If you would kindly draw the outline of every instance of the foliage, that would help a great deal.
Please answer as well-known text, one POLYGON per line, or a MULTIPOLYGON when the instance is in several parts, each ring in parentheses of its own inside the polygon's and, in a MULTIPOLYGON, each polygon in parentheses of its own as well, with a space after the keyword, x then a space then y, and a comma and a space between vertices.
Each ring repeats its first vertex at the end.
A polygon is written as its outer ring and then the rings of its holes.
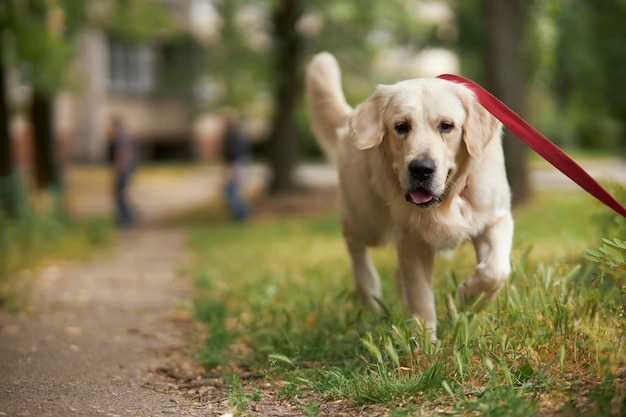
MULTIPOLYGON (((213 223, 204 230, 195 231, 190 242, 195 256, 191 270, 200 289, 195 305, 210 334, 202 353, 206 366, 227 374, 251 368, 271 382, 284 383, 281 396, 304 410, 313 405, 307 391, 330 400, 345 400, 364 408, 374 404, 385 405, 394 416, 451 413, 465 415, 534 415, 582 410, 583 415, 623 413, 626 331, 616 287, 592 285, 597 279, 595 269, 581 261, 595 226, 590 222, 596 208, 578 194, 541 195, 542 216, 523 206, 516 214, 518 228, 541 222, 515 241, 512 277, 500 296, 485 310, 457 310, 454 300, 455 287, 474 269, 470 247, 462 247, 451 260, 437 259, 436 302, 439 318, 439 342, 422 337, 422 325, 406 318, 393 285, 395 257, 390 247, 376 250, 373 254, 382 277, 385 300, 381 313, 362 310, 353 293, 350 268, 334 213, 307 218, 258 221, 244 226, 213 223), (566 240, 573 240, 568 252, 555 257, 552 247, 566 240), (542 232, 546 225, 565 232, 555 241, 542 232), (574 210, 574 221, 566 212, 574 210)), ((249 405, 242 401, 240 411, 245 411, 249 405)))
MULTIPOLYGON (((626 130, 621 120, 625 108, 621 94, 614 94, 614 86, 622 85, 624 52, 620 42, 626 35, 622 23, 625 10, 622 2, 571 0, 536 0, 523 3, 528 22, 523 46, 528 63, 529 95, 528 115, 532 123, 557 143, 594 149, 615 149, 626 130)), ((458 52, 464 74, 481 82, 485 81, 484 47, 487 28, 482 19, 484 2, 480 0, 441 2, 451 7, 455 15, 450 23, 433 23, 421 7, 430 2, 418 0, 397 0, 385 2, 320 0, 303 2, 305 9, 300 30, 306 41, 306 55, 325 50, 332 51, 338 58, 344 74, 343 79, 349 103, 358 103, 370 94, 374 84, 394 82, 400 79, 415 76, 414 67, 408 64, 425 48, 442 47, 458 52)), ((210 62, 207 72, 219 99, 210 105, 217 107, 225 105, 238 108, 247 116, 266 118, 273 112, 271 97, 276 75, 270 68, 276 48, 271 43, 271 15, 278 2, 267 0, 214 1, 217 13, 222 17, 220 35, 207 45, 210 62)), ((305 142, 305 150, 315 149, 308 127, 303 118, 297 117, 298 138, 305 142)), ((298 109, 298 115, 305 113, 298 109)))
MULTIPOLYGON (((607 281, 616 287, 620 295, 625 317, 626 315, 626 250, 624 242, 621 237, 626 235, 626 218, 612 213, 602 212, 595 217, 602 235, 605 236, 618 236, 611 239, 603 238, 603 245, 597 250, 589 250, 585 258, 598 264, 599 270, 597 273, 599 278, 597 284, 602 284, 603 281, 607 281)), ((622 203, 626 202, 626 188, 616 183, 607 185, 608 189, 615 198, 622 203)))
POLYGON ((0 37, 2 54, 0 64, 13 66, 22 69, 30 79, 25 80, 49 91, 57 91, 60 80, 64 80, 64 72, 71 56, 71 47, 62 35, 63 25, 63 11, 59 9, 59 2, 48 2, 41 0, 26 2, 10 0, 3 3, 0 7, 0 37))
MULTIPOLYGON (((373 62, 376 55, 387 51, 404 48, 414 53, 438 38, 432 24, 424 21, 412 9, 419 1, 408 1, 395 0, 383 3, 372 0, 366 0, 358 2, 329 0, 315 1, 303 1, 305 8, 298 31, 306 40, 306 56, 326 49, 337 55, 345 72, 346 91, 353 102, 361 101, 372 89, 373 62)), ((271 65, 277 45, 271 45, 271 17, 277 2, 268 0, 234 0, 215 2, 216 11, 221 19, 219 36, 209 43, 210 65, 208 69, 215 82, 223 83, 221 98, 214 105, 235 107, 250 115, 266 115, 272 110, 268 106, 272 87, 278 75, 271 72, 271 65)), ((379 72, 376 77, 383 78, 379 72)))
POLYGON ((485 32, 487 29, 480 17, 484 6, 484 0, 455 0, 453 3, 457 16, 457 20, 459 33, 458 42, 455 49, 460 54, 461 69, 463 74, 481 84, 484 84, 486 76, 485 74, 486 66, 483 61, 485 44, 485 32))
POLYGON ((35 86, 49 93, 57 93, 71 81, 72 73, 67 70, 76 49, 75 36, 88 26, 104 27, 120 36, 130 39, 139 40, 172 34, 176 30, 176 26, 167 10, 157 2, 138 0, 96 0, 92 1, 76 0, 32 0, 28 1, 8 0, 0 3, 0 40, 2 44, 2 64, 19 69, 26 78, 24 82, 35 86))
POLYGON ((617 238, 612 240, 605 238, 603 240, 604 244, 597 250, 589 250, 585 257, 586 259, 599 264, 601 268, 601 272, 600 279, 608 279, 614 284, 620 295, 624 317, 626 317, 626 242, 617 238))
MULTIPOLYGON (((523 3, 527 19, 523 48, 526 56, 529 85, 528 116, 537 127, 555 142, 590 149, 616 149, 619 143, 625 147, 626 129, 623 123, 626 103, 622 94, 614 94, 615 86, 624 84, 624 72, 619 70, 626 61, 626 54, 620 46, 626 35, 626 30, 623 24, 626 8, 624 2, 606 0, 590 2, 583 0, 536 0, 523 3)), ((453 1, 457 14, 460 35, 455 46, 460 55, 463 72, 471 78, 484 82, 486 69, 484 59, 485 33, 488 29, 480 18, 485 3, 481 0, 453 1)))
POLYGON ((560 107, 565 109, 565 115, 575 129, 575 143, 586 148, 595 149, 602 148, 615 149, 620 140, 625 145, 625 127, 621 121, 626 113, 626 101, 614 93, 614 86, 624 82, 623 73, 615 68, 626 62, 626 53, 618 45, 626 35, 626 31, 621 23, 626 15, 626 8, 623 2, 604 1, 590 2, 579 0, 561 0, 545 2, 553 5, 547 15, 547 19, 552 19, 558 31, 553 45, 554 63, 551 74, 551 87, 560 107))
POLYGON ((108 9, 92 17, 90 24, 100 24, 111 33, 124 39, 138 42, 148 40, 167 38, 178 35, 182 30, 174 19, 170 8, 160 2, 140 0, 116 0, 112 2, 105 1, 100 10, 104 7, 108 9))

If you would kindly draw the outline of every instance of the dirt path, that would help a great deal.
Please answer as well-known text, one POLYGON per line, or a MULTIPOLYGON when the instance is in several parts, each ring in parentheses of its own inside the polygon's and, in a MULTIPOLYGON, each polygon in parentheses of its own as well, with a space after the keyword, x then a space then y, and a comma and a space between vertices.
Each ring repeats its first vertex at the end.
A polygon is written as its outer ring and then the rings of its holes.
POLYGON ((75 266, 51 267, 41 273, 35 282, 33 314, 17 316, 0 315, 0 416, 68 416, 72 415, 103 416, 213 415, 197 408, 192 401, 174 393, 160 393, 154 390, 155 370, 165 362, 170 366, 174 355, 180 355, 188 342, 184 334, 190 327, 188 316, 180 305, 191 298, 191 283, 181 275, 179 268, 184 260, 184 234, 174 230, 142 230, 121 233, 114 251, 109 258, 75 266))

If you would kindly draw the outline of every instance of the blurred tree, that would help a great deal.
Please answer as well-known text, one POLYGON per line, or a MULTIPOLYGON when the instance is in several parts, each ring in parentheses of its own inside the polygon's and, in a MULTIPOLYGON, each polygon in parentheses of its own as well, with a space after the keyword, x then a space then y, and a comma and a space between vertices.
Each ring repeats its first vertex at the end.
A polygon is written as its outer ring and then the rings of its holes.
POLYGON ((626 41, 626 1, 598 0, 589 3, 594 13, 593 31, 599 44, 594 50, 594 59, 598 59, 602 64, 604 70, 602 75, 605 81, 604 95, 609 106, 612 114, 621 124, 621 132, 620 139, 622 147, 622 151, 626 151, 626 95, 624 91, 626 84, 626 72, 624 68, 626 64, 626 49, 623 45, 626 41))
MULTIPOLYGON (((524 46, 528 2, 521 0, 469 0, 455 2, 458 14, 461 35, 458 47, 461 55, 463 71, 471 78, 484 85, 489 91, 522 116, 525 112, 525 95, 527 76, 526 60, 524 46)), ((529 187, 527 175, 526 156, 527 147, 523 142, 505 129, 503 141, 508 179, 513 193, 513 203, 518 204, 529 197, 529 187)))
POLYGON ((576 132, 576 144, 586 148, 615 148, 616 142, 621 142, 622 147, 626 150, 626 95, 619 91, 626 83, 626 73, 622 70, 626 62, 626 49, 623 45, 626 39, 626 3, 622 1, 604 0, 593 1, 575 0, 553 0, 556 5, 552 10, 559 32, 558 42, 555 49, 556 63, 553 80, 553 88, 561 106, 568 109, 576 132), (618 122, 617 129, 610 129, 610 118, 618 122))
MULTIPOLYGON (((294 113, 279 104, 292 107, 301 91, 300 71, 308 53, 324 50, 332 51, 341 63, 349 102, 359 102, 371 93, 372 80, 379 76, 371 62, 385 62, 384 55, 393 56, 396 64, 400 55, 408 62, 426 46, 452 47, 459 52, 464 74, 484 85, 516 111, 526 116, 526 91, 536 89, 539 78, 543 95, 559 97, 555 118, 568 117, 575 125, 579 143, 597 146, 617 130, 612 123, 607 125, 607 114, 618 120, 626 120, 626 94, 615 94, 616 86, 626 85, 626 72, 620 70, 626 62, 626 50, 622 45, 626 30, 626 3, 609 0, 588 1, 584 0, 455 0, 436 2, 418 0, 362 1, 334 0, 214 0, 222 20, 221 38, 211 47, 212 73, 225 81, 224 103, 240 108, 261 107, 272 121, 272 136, 269 159, 275 172, 274 181, 291 185, 290 172, 299 156, 295 141, 309 140, 302 103, 294 113), (428 22, 427 15, 442 4, 452 4, 457 13, 457 20, 443 25, 428 22), (287 25, 276 19, 280 10, 297 10, 287 25), (280 99, 280 91, 294 95, 290 100, 280 99), (289 75, 278 65, 290 61, 289 75), (291 128, 293 116, 302 122, 291 128), (278 131, 289 133, 275 140, 278 131), (289 50, 283 62, 278 55, 289 50), (287 42, 291 42, 296 49, 287 49, 287 42)), ((526 146, 508 132, 504 139, 508 178, 513 190, 515 203, 522 201, 529 195, 526 162, 526 146)), ((566 135, 565 129, 553 126, 555 136, 566 135)), ((396 73, 381 82, 398 80, 400 73, 396 73)), ((626 146, 626 128, 622 127, 623 142, 626 146)))
POLYGON ((455 0, 453 4, 457 14, 459 30, 459 35, 456 49, 460 57, 461 68, 461 72, 467 77, 474 80, 483 86, 486 78, 486 66, 484 60, 486 45, 486 38, 487 26, 484 20, 485 12, 485 0, 455 0))
POLYGON ((418 0, 381 2, 374 0, 363 0, 356 2, 349 0, 222 0, 213 2, 221 19, 220 37, 210 47, 211 61, 210 72, 216 82, 224 85, 224 94, 216 104, 235 107, 244 113, 260 113, 271 120, 267 155, 273 174, 270 190, 274 193, 290 192, 297 188, 292 176, 293 169, 299 158, 300 144, 308 135, 308 129, 297 126, 297 117, 302 106, 302 71, 307 54, 324 50, 332 51, 342 63, 344 78, 348 85, 347 92, 357 103, 372 92, 372 62, 375 55, 381 52, 412 56, 433 40, 440 43, 451 42, 433 31, 433 24, 420 20, 416 7, 425 2, 418 0))
MULTIPOLYGON (((487 64, 486 77, 486 87, 517 113, 523 116, 525 112, 526 73, 524 51, 524 34, 526 10, 524 8, 525 0, 486 0, 484 12, 487 31, 485 58, 487 64)), ((506 131, 503 142, 508 180, 512 190, 514 204, 521 203, 529 197, 529 187, 527 173, 526 159, 527 147, 522 141, 510 132, 506 131)))
MULTIPOLYGON (((97 25, 123 34, 128 37, 140 38, 165 33, 174 26, 167 9, 161 3, 138 0, 95 0, 91 1, 75 0, 5 0, 0 3, 0 70, 4 75, 9 68, 19 71, 22 82, 29 84, 32 90, 30 113, 33 130, 35 179, 38 188, 51 190, 59 199, 62 186, 61 170, 57 156, 52 120, 54 95, 69 83, 72 76, 69 67, 74 51, 73 36, 89 25, 97 25)), ((11 157, 10 136, 7 129, 11 115, 6 88, 4 83, 0 93, 1 114, 0 131, 0 144, 7 152, 0 161, 0 174, 3 179, 0 187, 15 190, 15 182, 4 178, 14 178, 11 157), (12 182, 8 188, 2 185, 6 181, 12 182)), ((8 208, 15 206, 18 192, 0 192, 3 207, 8 208)))
POLYGON ((17 181, 13 161, 13 150, 9 128, 8 119, 8 109, 6 97, 6 69, 2 57, 2 45, 0 41, 0 210, 10 218, 16 218, 18 207, 17 181))
MULTIPOLYGON (((35 178, 35 185, 41 189, 49 189, 59 194, 61 186, 61 179, 53 133, 53 98, 58 89, 67 79, 66 70, 72 55, 71 46, 64 37, 67 14, 59 1, 32 0, 26 3, 13 1, 6 2, 6 6, 9 11, 9 26, 4 40, 11 48, 12 66, 20 71, 21 82, 29 84, 32 92, 30 102, 30 119, 32 123, 35 178)), ((69 10, 76 11, 76 5, 67 0, 69 10)))
POLYGON ((296 189, 292 172, 299 155, 294 128, 294 112, 302 91, 299 72, 304 52, 303 39, 295 28, 305 9, 306 0, 229 0, 215 2, 216 9, 221 19, 221 29, 217 41, 210 46, 210 66, 208 71, 215 84, 224 86, 216 105, 236 108, 241 113, 270 119, 269 137, 264 148, 273 174, 269 186, 271 194, 289 193, 296 189))
POLYGON ((292 174, 299 152, 295 132, 295 121, 294 114, 303 88, 299 71, 301 67, 304 54, 304 40, 296 27, 304 12, 304 0, 282 0, 276 7, 272 14, 273 29, 274 59, 273 67, 275 76, 274 96, 275 106, 269 141, 269 159, 273 174, 270 189, 271 194, 284 194, 293 192, 297 187, 292 174))
MULTIPOLYGON (((18 69, 35 90, 46 89, 54 85, 53 80, 61 79, 62 67, 67 55, 68 48, 55 36, 51 35, 50 27, 44 19, 47 18, 45 1, 38 1, 22 2, 13 0, 3 2, 0 6, 0 57, 3 75, 18 69)), ((3 110, 0 114, 2 130, 1 134, 7 154, 3 155, 2 206, 7 210, 8 214, 13 216, 17 214, 20 203, 18 199, 21 194, 19 190, 19 178, 12 161, 13 156, 9 128, 11 111, 6 82, 4 78, 0 100, 3 104, 3 110)), ((37 152, 37 140, 35 140, 35 152, 37 152)), ((51 25, 57 21, 50 20, 51 25)))

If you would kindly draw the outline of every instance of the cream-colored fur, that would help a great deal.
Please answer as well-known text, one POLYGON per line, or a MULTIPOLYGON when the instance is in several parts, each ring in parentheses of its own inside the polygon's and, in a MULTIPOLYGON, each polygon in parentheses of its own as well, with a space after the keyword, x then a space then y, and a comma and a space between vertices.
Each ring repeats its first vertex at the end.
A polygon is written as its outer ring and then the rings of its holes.
POLYGON ((311 128, 330 161, 338 167, 340 181, 342 230, 352 261, 353 271, 360 296, 364 302, 375 306, 382 295, 378 274, 366 249, 393 240, 397 250, 398 263, 397 282, 401 297, 410 313, 425 321, 426 326, 435 336, 436 322, 432 276, 435 253, 469 240, 474 244, 477 260, 475 272, 457 289, 461 301, 474 299, 483 293, 487 300, 496 294, 510 274, 510 255, 513 232, 513 222, 510 211, 510 191, 506 178, 502 148, 500 123, 477 103, 471 91, 465 87, 445 80, 428 78, 403 81, 396 84, 379 86, 371 97, 354 109, 347 104, 342 90, 339 66, 332 54, 322 53, 315 56, 308 67, 306 83, 311 128))

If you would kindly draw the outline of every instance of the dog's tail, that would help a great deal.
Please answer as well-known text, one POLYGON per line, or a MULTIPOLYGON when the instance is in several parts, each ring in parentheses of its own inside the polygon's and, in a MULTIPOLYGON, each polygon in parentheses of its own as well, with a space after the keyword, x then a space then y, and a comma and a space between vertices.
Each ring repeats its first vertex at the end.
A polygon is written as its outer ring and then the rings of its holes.
POLYGON ((314 56, 307 69, 306 82, 306 94, 310 124, 314 135, 329 161, 336 165, 337 157, 338 128, 344 125, 352 109, 346 102, 341 84, 341 74, 338 63, 332 54, 324 52, 314 56))

